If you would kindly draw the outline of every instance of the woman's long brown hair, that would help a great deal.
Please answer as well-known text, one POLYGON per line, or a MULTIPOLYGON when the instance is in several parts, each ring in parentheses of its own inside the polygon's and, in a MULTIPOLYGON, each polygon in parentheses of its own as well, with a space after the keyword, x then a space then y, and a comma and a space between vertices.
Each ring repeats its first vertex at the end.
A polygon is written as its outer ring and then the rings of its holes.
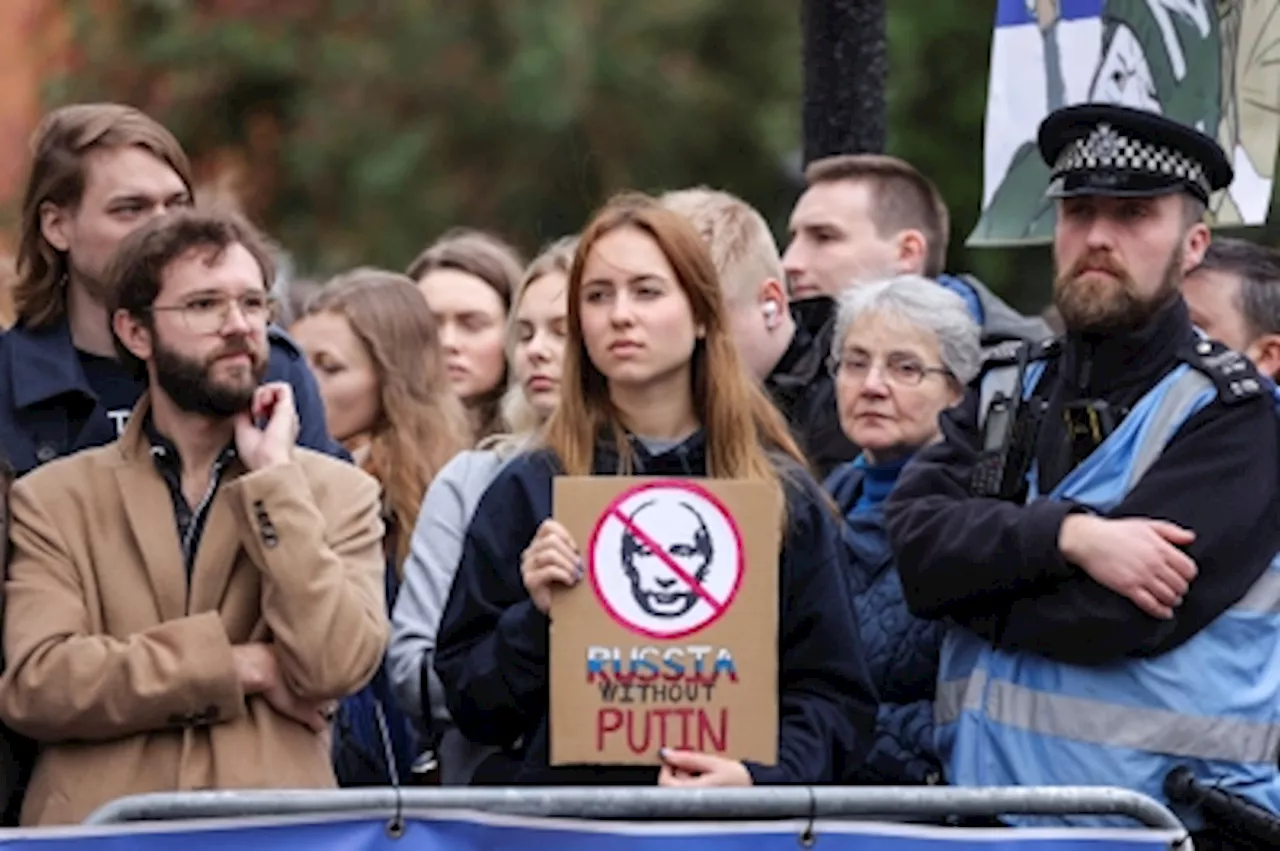
POLYGON ((427 488, 437 473, 452 457, 470 445, 470 431, 463 407, 448 387, 435 319, 413 281, 405 275, 361 267, 332 279, 307 306, 306 314, 334 313, 346 319, 370 356, 378 382, 380 397, 378 418, 369 437, 370 451, 364 467, 381 482, 398 528, 396 563, 399 572, 427 488))
POLYGON ((769 452, 787 455, 803 469, 808 465, 782 417, 743 368, 728 330, 721 288, 704 242, 684 219, 647 196, 631 193, 615 197, 594 217, 580 237, 568 281, 568 337, 563 368, 561 402, 545 428, 545 445, 557 455, 567 475, 591 475, 595 444, 602 433, 611 433, 621 454, 623 473, 633 470, 634 458, 622 424, 610 398, 606 378, 589 359, 581 331, 581 299, 584 263, 600 238, 616 229, 632 228, 652 237, 672 266, 679 285, 688 297, 694 320, 706 330, 692 355, 690 392, 695 413, 704 430, 708 449, 708 477, 762 481, 781 489, 781 471, 769 452))

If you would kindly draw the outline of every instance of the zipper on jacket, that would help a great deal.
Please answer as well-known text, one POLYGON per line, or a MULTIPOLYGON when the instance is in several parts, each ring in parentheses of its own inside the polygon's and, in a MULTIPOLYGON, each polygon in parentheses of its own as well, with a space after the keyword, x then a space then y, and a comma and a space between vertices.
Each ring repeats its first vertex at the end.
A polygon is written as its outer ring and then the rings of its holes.
POLYGON ((184 560, 189 560, 190 568, 187 572, 186 595, 184 613, 189 616, 194 569, 197 553, 192 547, 199 544, 193 539, 198 529, 203 537, 204 525, 207 519, 206 514, 219 487, 221 478, 231 458, 224 454, 215 463, 211 472, 210 480, 200 501, 193 509, 191 518, 183 536, 182 545, 184 560))

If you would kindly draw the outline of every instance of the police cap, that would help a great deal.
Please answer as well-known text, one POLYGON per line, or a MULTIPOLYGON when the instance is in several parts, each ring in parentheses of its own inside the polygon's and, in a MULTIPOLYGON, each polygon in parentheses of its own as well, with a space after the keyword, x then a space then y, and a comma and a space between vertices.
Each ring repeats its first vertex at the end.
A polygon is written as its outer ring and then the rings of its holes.
POLYGON ((1230 185, 1234 170, 1219 144, 1208 136, 1158 113, 1113 104, 1087 103, 1060 108, 1046 117, 1039 127, 1038 150, 1053 174, 1046 194, 1058 198, 1091 195, 1122 197, 1141 197, 1186 192, 1207 204, 1211 194, 1230 185))

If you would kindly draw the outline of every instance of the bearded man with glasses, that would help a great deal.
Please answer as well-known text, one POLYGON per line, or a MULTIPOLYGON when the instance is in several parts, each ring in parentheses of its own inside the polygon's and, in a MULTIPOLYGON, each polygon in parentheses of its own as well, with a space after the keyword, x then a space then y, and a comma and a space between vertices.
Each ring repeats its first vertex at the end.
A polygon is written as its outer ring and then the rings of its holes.
POLYGON ((270 254, 252 227, 237 217, 183 211, 158 218, 126 237, 107 272, 114 344, 122 364, 147 387, 117 442, 49 463, 19 479, 11 491, 12 531, 3 648, 7 668, 0 680, 0 720, 41 745, 21 813, 23 825, 78 823, 108 800, 125 795, 191 789, 334 787, 328 731, 335 703, 368 683, 381 661, 389 631, 383 591, 383 529, 378 482, 350 464, 295 446, 299 423, 289 383, 262 381, 268 360, 270 254))

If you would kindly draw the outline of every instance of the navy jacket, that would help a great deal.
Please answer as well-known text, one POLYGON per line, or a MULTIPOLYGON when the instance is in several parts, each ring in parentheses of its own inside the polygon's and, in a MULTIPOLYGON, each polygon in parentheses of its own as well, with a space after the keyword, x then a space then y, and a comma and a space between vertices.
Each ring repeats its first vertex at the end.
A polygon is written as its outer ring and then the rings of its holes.
MULTIPOLYGON (((486 776, 493 782, 537 784, 611 784, 650 785, 656 782, 657 768, 548 766, 548 619, 529 600, 520 575, 521 556, 541 522, 552 515, 552 481, 560 470, 554 455, 541 451, 516 457, 500 472, 480 502, 466 536, 460 567, 440 624, 435 665, 446 693, 447 705, 461 732, 475 742, 515 748, 514 757, 505 762, 505 777, 491 771, 486 776)), ((838 522, 815 483, 797 467, 787 480, 789 524, 780 560, 779 678, 780 722, 777 766, 746 764, 756 784, 835 782, 842 774, 844 763, 862 761, 875 725, 876 700, 863 660, 857 627, 841 577, 844 567, 838 522)), ((653 457, 636 444, 637 473, 664 476, 705 475, 706 446, 700 433, 668 452, 653 457)), ((600 475, 615 474, 619 459, 612 445, 598 445, 593 469, 600 475)))
MULTIPOLYGON (((19 476, 44 463, 83 449, 107 444, 118 438, 118 429, 86 380, 66 322, 36 332, 17 326, 0 335, 0 447, 19 476), (90 411, 80 434, 72 434, 73 409, 90 411)), ((270 356, 265 381, 286 381, 292 386, 300 419, 299 445, 345 459, 350 457, 327 433, 323 404, 315 380, 298 346, 280 329, 273 325, 269 330, 270 356)))
POLYGON ((840 426, 833 378, 827 366, 831 353, 836 313, 835 301, 825 297, 814 297, 792 302, 791 312, 796 323, 796 333, 782 357, 764 382, 764 388, 784 417, 818 477, 824 478, 839 465, 855 458, 859 450, 849 439, 840 426))
POLYGON ((933 744, 933 707, 944 624, 913 617, 908 608, 885 528, 882 507, 849 517, 862 492, 863 471, 851 463, 838 468, 824 484, 845 517, 844 538, 848 556, 848 584, 872 681, 881 699, 876 734, 865 764, 852 766, 844 781, 857 784, 904 785, 937 782, 942 773, 933 744))
MULTIPOLYGON (((341 787, 389 786, 409 783, 411 770, 419 747, 410 719, 399 707, 392 694, 385 656, 372 681, 359 691, 340 701, 334 727, 333 749, 335 774, 341 787), (388 752, 395 767, 394 773, 388 763, 388 752)), ((383 516, 389 530, 383 541, 388 558, 384 586, 388 611, 393 610, 399 587, 395 549, 397 535, 394 515, 383 516)))

